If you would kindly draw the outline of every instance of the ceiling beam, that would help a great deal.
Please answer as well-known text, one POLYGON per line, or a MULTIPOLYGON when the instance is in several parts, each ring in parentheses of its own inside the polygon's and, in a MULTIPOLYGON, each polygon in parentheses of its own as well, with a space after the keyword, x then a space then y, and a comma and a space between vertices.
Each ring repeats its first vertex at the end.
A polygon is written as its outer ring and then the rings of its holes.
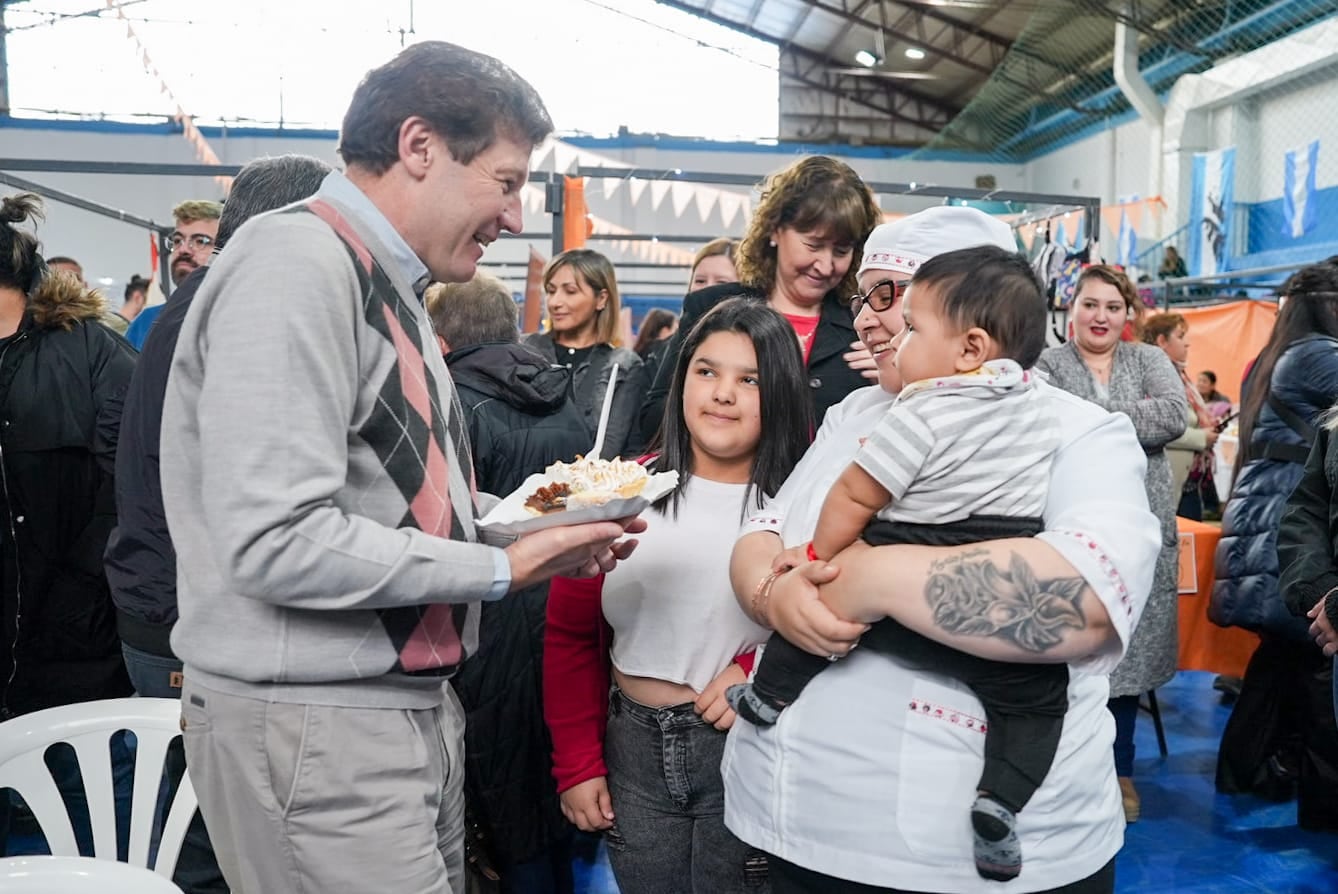
MULTIPOLYGON (((806 6, 825 13, 851 24, 861 25, 876 32, 881 31, 885 40, 902 41, 906 40, 902 34, 884 28, 878 23, 870 21, 861 15, 849 12, 842 8, 821 0, 801 0, 806 6)), ((987 77, 993 73, 993 67, 984 65, 952 51, 943 49, 928 42, 918 45, 927 52, 955 64, 982 74, 987 77)))
POLYGON ((835 76, 830 72, 824 72, 824 79, 815 79, 810 72, 799 71, 799 59, 792 59, 793 71, 787 71, 784 59, 781 68, 781 77, 841 100, 881 113, 904 123, 935 132, 946 126, 953 118, 936 108, 929 108, 912 97, 897 97, 897 93, 886 88, 876 89, 874 85, 858 83, 869 79, 835 76), (905 109, 906 105, 919 114, 913 115, 905 109), (899 108, 897 99, 902 102, 899 108), (879 99, 885 100, 880 105, 879 99))
POLYGON ((893 5, 911 10, 925 18, 937 21, 963 31, 1006 50, 1011 46, 1012 40, 973 23, 962 20, 943 12, 938 8, 928 3, 915 0, 882 0, 893 5))
MULTIPOLYGON (((707 15, 701 8, 679 0, 655 0, 660 4, 686 12, 757 39, 776 45, 784 53, 790 53, 796 58, 813 63, 815 67, 832 68, 844 68, 848 66, 821 53, 762 32, 754 28, 712 13, 707 15)), ((925 107, 942 113, 949 121, 961 111, 960 107, 933 96, 898 85, 896 93, 925 107)), ((805 80, 806 85, 831 92, 834 87, 805 80)), ((782 74, 800 80, 796 75, 782 70, 782 74)))

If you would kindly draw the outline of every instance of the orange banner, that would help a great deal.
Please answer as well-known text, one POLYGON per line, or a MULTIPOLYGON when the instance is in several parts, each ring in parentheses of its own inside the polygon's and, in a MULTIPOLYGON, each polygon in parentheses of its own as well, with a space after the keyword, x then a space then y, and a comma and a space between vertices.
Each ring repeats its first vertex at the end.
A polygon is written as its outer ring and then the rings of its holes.
POLYGON ((1243 371, 1263 347, 1271 333, 1277 312, 1277 305, 1273 303, 1247 300, 1217 306, 1193 308, 1172 308, 1186 318, 1190 345, 1188 371, 1192 379, 1201 371, 1210 370, 1217 375, 1218 389, 1235 403, 1239 404, 1243 371))

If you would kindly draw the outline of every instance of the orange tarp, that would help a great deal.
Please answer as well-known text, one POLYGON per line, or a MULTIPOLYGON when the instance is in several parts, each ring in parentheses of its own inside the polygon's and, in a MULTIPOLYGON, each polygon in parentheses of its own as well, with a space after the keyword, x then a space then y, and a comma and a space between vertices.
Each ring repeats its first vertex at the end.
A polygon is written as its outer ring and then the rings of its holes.
POLYGON ((1216 306, 1192 308, 1171 308, 1186 318, 1190 345, 1188 371, 1192 379, 1202 370, 1211 370, 1217 374, 1218 390, 1239 405, 1242 376, 1247 364, 1259 353, 1271 333, 1277 312, 1277 305, 1269 302, 1246 300, 1216 306))

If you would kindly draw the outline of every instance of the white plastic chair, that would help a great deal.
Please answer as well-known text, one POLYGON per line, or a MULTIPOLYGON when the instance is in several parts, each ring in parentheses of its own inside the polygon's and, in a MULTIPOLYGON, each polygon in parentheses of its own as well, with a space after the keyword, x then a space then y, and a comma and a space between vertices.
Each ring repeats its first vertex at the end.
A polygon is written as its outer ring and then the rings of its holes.
POLYGON ((128 698, 79 703, 35 712, 0 723, 0 788, 14 788, 23 798, 45 834, 52 856, 79 857, 72 824, 56 785, 43 759, 51 744, 66 742, 74 748, 86 792, 95 856, 104 862, 117 860, 117 836, 109 739, 118 731, 127 730, 136 735, 135 766, 127 862, 133 866, 149 868, 169 880, 173 873, 184 836, 198 805, 188 774, 183 776, 164 823, 154 866, 149 864, 150 843, 168 744, 180 735, 180 703, 178 699, 128 698))
POLYGON ((117 862, 83 857, 53 856, 26 856, 0 860, 0 889, 7 894, 181 894, 181 889, 171 882, 148 869, 117 862))

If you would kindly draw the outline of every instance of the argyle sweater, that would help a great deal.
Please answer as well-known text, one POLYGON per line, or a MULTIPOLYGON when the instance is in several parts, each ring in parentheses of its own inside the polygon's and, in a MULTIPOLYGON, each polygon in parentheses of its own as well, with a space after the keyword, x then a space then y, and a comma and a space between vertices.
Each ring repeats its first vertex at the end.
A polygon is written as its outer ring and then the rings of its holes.
POLYGON ((476 543, 468 439, 459 437, 453 388, 421 302, 369 227, 331 197, 319 192, 313 200, 254 220, 240 230, 213 266, 182 329, 164 404, 162 471, 165 510, 177 550, 180 618, 171 641, 191 680, 233 694, 279 700, 366 707, 421 708, 440 703, 442 679, 477 645, 477 601, 486 597, 494 579, 493 548, 476 543))

